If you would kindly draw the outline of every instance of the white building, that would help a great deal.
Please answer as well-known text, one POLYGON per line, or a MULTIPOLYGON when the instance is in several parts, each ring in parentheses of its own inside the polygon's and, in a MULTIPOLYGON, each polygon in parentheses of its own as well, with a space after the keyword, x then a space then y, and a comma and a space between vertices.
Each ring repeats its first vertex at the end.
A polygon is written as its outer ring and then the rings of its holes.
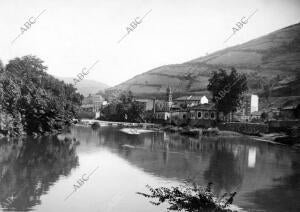
POLYGON ((200 102, 202 104, 208 104, 208 98, 206 96, 202 96, 200 102))
POLYGON ((251 113, 254 112, 258 111, 258 107, 259 99, 257 95, 252 94, 251 96, 250 111, 251 113))

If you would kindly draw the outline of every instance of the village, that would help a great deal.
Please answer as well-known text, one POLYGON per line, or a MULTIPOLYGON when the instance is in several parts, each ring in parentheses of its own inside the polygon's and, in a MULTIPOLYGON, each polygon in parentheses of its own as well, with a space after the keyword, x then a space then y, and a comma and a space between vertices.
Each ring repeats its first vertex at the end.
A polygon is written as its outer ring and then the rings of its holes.
MULTIPOLYGON (((243 102, 236 112, 232 112, 225 115, 217 110, 211 98, 205 95, 196 95, 173 97, 172 89, 168 86, 163 99, 133 98, 133 101, 140 105, 145 115, 138 123, 152 123, 164 125, 196 128, 207 129, 217 128, 221 130, 232 131, 247 135, 260 136, 264 135, 262 140, 269 141, 275 141, 284 143, 289 142, 288 144, 294 144, 299 137, 299 105, 294 104, 279 108, 260 109, 260 104, 259 97, 257 94, 247 93, 243 95, 243 102)), ((115 100, 116 96, 118 96, 123 92, 120 90, 111 89, 106 92, 106 99, 100 94, 89 95, 84 98, 81 108, 83 112, 82 119, 93 119, 102 120, 102 110, 115 100)), ((127 115, 124 113, 125 121, 127 115)))

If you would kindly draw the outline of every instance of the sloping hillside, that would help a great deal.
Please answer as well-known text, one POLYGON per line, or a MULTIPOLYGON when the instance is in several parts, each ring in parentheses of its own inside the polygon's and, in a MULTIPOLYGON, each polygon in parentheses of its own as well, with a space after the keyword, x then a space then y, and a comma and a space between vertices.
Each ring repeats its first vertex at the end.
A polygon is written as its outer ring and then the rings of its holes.
MULTIPOLYGON (((95 94, 100 91, 103 91, 109 87, 109 86, 103 83, 96 81, 92 80, 88 80, 84 79, 78 83, 77 84, 75 87, 78 89, 78 92, 85 96, 87 96, 90 94, 95 94)), ((57 78, 64 81, 65 83, 69 83, 74 84, 73 78, 65 77, 55 77, 57 78)))
POLYGON ((189 93, 192 92, 205 92, 209 77, 212 71, 216 71, 220 68, 229 69, 234 66, 239 72, 246 73, 248 80, 248 85, 253 92, 264 92, 266 85, 272 90, 271 95, 276 96, 300 96, 299 72, 300 64, 300 24, 296 24, 271 33, 267 35, 250 41, 246 43, 225 49, 203 57, 192 60, 182 64, 168 65, 159 67, 137 76, 115 87, 125 90, 130 90, 137 94, 153 94, 164 93, 167 86, 171 86, 175 92, 189 93))

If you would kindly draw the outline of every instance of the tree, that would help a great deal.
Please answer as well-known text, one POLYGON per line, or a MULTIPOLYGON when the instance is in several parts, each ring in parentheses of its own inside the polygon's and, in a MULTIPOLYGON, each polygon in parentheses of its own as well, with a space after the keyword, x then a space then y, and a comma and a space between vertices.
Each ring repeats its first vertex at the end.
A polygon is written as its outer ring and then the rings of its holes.
POLYGON ((43 61, 37 57, 28 55, 21 58, 16 58, 12 60, 4 67, 4 71, 0 72, 0 105, 6 113, 10 114, 14 118, 17 123, 22 125, 27 134, 31 135, 42 134, 62 129, 64 125, 68 123, 77 116, 77 113, 82 100, 83 96, 76 92, 76 88, 71 85, 58 80, 46 73, 47 67, 43 65, 43 61))
POLYGON ((263 120, 267 120, 268 118, 268 113, 267 112, 263 112, 261 115, 261 119, 263 120))
POLYGON ((229 75, 225 70, 221 69, 217 72, 213 72, 213 74, 209 80, 209 83, 206 89, 212 92, 213 100, 212 100, 215 104, 217 110, 223 112, 225 115, 236 110, 241 104, 243 97, 244 92, 248 91, 247 83, 247 79, 245 74, 239 74, 233 67, 229 75))
POLYGON ((103 108, 101 112, 103 115, 105 120, 115 121, 136 122, 143 122, 145 113, 145 111, 143 107, 139 102, 135 101, 133 95, 131 91, 123 91, 116 100, 113 101, 104 108, 103 108))

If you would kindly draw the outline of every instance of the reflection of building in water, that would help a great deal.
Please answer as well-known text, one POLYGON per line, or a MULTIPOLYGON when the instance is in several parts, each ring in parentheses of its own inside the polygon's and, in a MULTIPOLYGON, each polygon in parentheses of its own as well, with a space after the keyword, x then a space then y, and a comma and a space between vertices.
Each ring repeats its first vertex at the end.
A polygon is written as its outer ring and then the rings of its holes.
POLYGON ((146 136, 144 139, 144 146, 147 147, 151 147, 152 143, 152 136, 150 137, 151 136, 146 136))
POLYGON ((169 142, 166 142, 165 145, 163 153, 163 160, 165 165, 167 165, 169 157, 169 142))
POLYGON ((250 149, 249 147, 248 156, 248 167, 253 168, 255 167, 256 159, 256 149, 255 147, 251 147, 250 149))
POLYGON ((234 146, 232 152, 233 150, 233 152, 235 159, 238 155, 239 151, 240 151, 239 146, 234 146))
POLYGON ((163 134, 164 138, 163 136, 164 141, 169 141, 170 139, 169 135, 165 132, 163 132, 163 134))

